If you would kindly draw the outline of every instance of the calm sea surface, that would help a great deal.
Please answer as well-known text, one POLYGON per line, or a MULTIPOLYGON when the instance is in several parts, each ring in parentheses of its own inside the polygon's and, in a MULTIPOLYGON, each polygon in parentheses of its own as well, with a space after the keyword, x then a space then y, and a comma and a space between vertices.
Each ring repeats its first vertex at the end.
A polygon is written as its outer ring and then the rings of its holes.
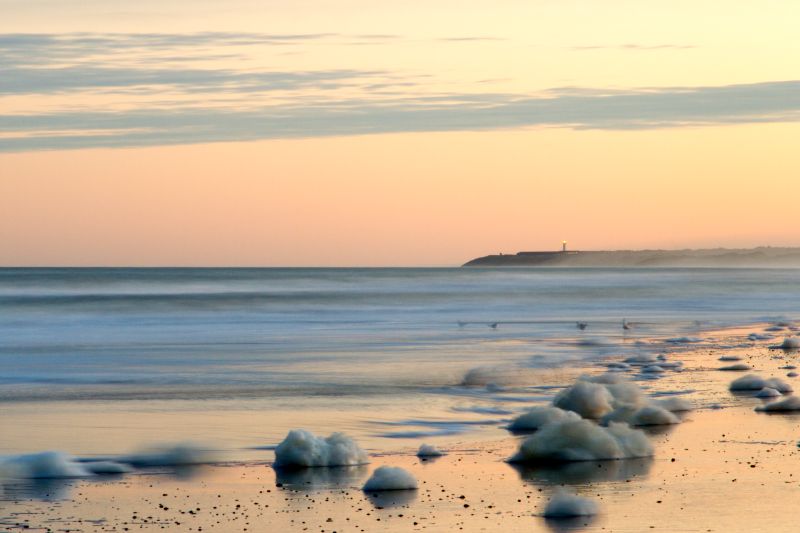
POLYGON ((740 269, 277 269, 0 269, 0 454, 59 448, 76 454, 120 453, 151 442, 203 441, 239 457, 258 453, 241 451, 275 444, 290 427, 302 426, 323 433, 339 429, 357 435, 373 448, 410 445, 419 440, 492 432, 515 409, 497 398, 496 387, 531 386, 526 377, 532 371, 553 372, 600 358, 660 349, 652 340, 699 336, 714 327, 800 317, 800 270, 740 269), (622 330, 622 319, 632 322, 632 330, 622 330), (589 323, 583 332, 576 327, 577 320, 589 323))

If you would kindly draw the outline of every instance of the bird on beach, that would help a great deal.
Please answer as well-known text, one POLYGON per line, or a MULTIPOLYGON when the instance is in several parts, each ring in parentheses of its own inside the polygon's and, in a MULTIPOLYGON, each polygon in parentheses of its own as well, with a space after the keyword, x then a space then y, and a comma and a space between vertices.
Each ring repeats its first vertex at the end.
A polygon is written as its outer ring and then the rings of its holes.
POLYGON ((489 324, 489 327, 493 329, 497 329, 498 325, 498 323, 496 322, 494 323, 489 324))
POLYGON ((576 323, 577 328, 580 330, 584 330, 588 327, 588 323, 579 321, 579 322, 576 323))
POLYGON ((622 328, 625 330, 629 330, 632 328, 631 324, 628 323, 626 319, 623 319, 622 324, 622 328))

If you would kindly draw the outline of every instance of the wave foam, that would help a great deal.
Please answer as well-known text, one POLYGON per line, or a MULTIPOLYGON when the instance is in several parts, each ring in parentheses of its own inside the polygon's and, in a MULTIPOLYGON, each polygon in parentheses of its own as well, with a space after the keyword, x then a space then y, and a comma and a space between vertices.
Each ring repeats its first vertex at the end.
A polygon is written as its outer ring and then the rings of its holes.
POLYGON ((12 457, 0 458, 0 477, 7 477, 29 479, 47 479, 87 477, 93 474, 73 458, 61 452, 53 451, 47 451, 38 453, 21 455, 12 457))
POLYGON ((149 467, 162 467, 185 466, 208 464, 216 461, 214 453, 195 444, 189 443, 177 444, 179 445, 158 447, 145 451, 127 456, 119 459, 118 462, 128 464, 138 468, 149 467))
POLYGON ((366 453, 356 444, 354 440, 342 433, 336 432, 325 438, 316 436, 307 430, 297 429, 290 431, 286 437, 275 449, 275 468, 294 468, 362 465, 369 462, 366 453))
POLYGON ((783 400, 756 407, 755 410, 761 412, 785 412, 800 411, 800 397, 790 396, 783 400))
POLYGON ((367 481, 363 487, 364 492, 403 490, 416 490, 418 486, 417 480, 407 471, 399 467, 381 466, 375 470, 373 474, 367 481))
POLYGON ((553 401, 553 405, 561 409, 574 412, 585 418, 598 419, 613 410, 614 397, 605 385, 582 380, 578 380, 574 385, 558 393, 553 401))
POLYGON ((580 416, 576 413, 572 411, 567 411, 557 407, 535 407, 514 419, 507 428, 512 431, 534 431, 547 424, 572 420, 579 420, 580 416))
POLYGON ((509 461, 514 462, 559 462, 609 460, 653 456, 652 445, 642 431, 631 429, 627 424, 611 422, 606 429, 588 420, 576 420, 546 425, 522 443, 518 451, 509 461))
POLYGON ((720 371, 745 371, 752 370, 752 366, 742 363, 737 364, 729 365, 717 368, 720 371))
POLYGON ((763 387, 756 395, 756 397, 761 398, 772 398, 781 396, 780 392, 773 388, 767 387, 763 387))
POLYGON ((795 350, 800 349, 800 337, 786 337, 782 343, 776 347, 778 348, 788 350, 795 350))
POLYGON ((420 446, 416 455, 421 458, 434 457, 440 457, 446 454, 433 445, 424 443, 420 445, 420 446))
POLYGON ((770 378, 766 379, 754 374, 749 374, 731 382, 729 386, 729 391, 758 391, 766 387, 772 388, 782 393, 789 393, 793 392, 793 388, 788 384, 777 378, 770 378))
POLYGON ((667 425, 680 424, 680 419, 670 411, 658 405, 647 405, 639 408, 623 406, 606 415, 602 420, 603 425, 613 422, 624 422, 632 426, 646 426, 667 425))
POLYGON ((81 464, 87 470, 93 474, 102 475, 112 475, 129 473, 133 470, 129 465, 115 461, 88 461, 81 464))
POLYGON ((688 401, 684 399, 675 397, 668 398, 656 400, 652 403, 671 412, 679 412, 690 411, 694 409, 693 405, 688 401))

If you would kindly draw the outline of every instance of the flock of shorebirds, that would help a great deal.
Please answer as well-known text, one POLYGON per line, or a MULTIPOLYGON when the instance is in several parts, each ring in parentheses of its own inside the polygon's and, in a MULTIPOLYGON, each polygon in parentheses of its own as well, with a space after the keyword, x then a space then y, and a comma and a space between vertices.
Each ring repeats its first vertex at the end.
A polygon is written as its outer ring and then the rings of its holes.
MULTIPOLYGON (((576 322, 576 327, 580 330, 586 330, 590 323, 583 321, 576 322)), ((623 319, 621 325, 623 330, 628 330, 632 329, 633 325, 625 319, 623 319)), ((487 324, 491 329, 497 329, 501 322, 492 322, 487 324)), ((463 327, 469 324, 469 322, 462 321, 458 321, 459 327, 463 327)))

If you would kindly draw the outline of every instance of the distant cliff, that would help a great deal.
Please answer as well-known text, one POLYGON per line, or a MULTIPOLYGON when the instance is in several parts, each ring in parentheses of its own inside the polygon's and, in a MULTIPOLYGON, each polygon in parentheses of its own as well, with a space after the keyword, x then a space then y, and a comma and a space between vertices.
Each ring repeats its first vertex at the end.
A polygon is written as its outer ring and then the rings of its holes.
POLYGON ((511 255, 491 255, 474 259, 462 265, 466 267, 800 267, 800 248, 760 247, 749 249, 722 249, 647 250, 523 252, 511 255))

